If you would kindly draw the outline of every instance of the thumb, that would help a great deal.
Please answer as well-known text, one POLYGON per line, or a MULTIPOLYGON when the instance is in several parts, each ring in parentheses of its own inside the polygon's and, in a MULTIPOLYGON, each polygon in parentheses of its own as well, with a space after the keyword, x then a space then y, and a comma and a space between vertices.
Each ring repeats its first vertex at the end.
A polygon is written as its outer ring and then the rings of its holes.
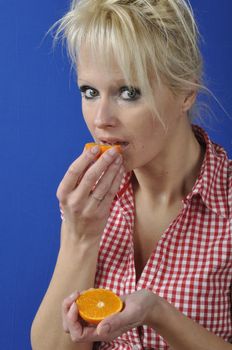
POLYGON ((117 314, 110 316, 101 321, 97 327, 97 332, 99 336, 107 336, 108 334, 118 330, 126 325, 127 326, 128 325, 127 320, 125 316, 123 317, 122 313, 117 313, 117 314))

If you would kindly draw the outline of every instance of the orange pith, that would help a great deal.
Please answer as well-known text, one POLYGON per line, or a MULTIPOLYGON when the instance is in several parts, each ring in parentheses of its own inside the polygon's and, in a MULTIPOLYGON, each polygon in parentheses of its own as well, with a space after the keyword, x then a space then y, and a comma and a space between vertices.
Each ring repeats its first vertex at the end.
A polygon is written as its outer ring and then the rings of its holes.
POLYGON ((91 289, 84 292, 78 297, 76 301, 81 318, 89 323, 93 324, 97 324, 107 317, 111 315, 121 311, 123 306, 123 302, 116 294, 109 290, 98 288, 100 289, 91 289))
POLYGON ((103 153, 109 149, 113 147, 117 150, 118 153, 122 153, 122 149, 120 145, 119 144, 111 145, 105 145, 99 144, 92 142, 90 143, 86 143, 85 148, 88 150, 97 145, 99 146, 100 150, 100 154, 98 154, 98 157, 103 153))

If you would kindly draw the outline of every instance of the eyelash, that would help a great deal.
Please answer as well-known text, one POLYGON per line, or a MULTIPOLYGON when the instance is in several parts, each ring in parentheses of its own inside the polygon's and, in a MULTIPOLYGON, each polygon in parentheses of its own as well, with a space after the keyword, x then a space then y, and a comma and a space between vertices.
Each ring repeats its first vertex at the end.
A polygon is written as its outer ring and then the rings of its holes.
POLYGON ((134 93, 135 93, 135 96, 132 97, 124 100, 129 101, 136 101, 141 96, 141 92, 138 88, 125 86, 125 87, 120 88, 120 94, 121 96, 123 92, 128 92, 129 94, 134 93))
POLYGON ((89 86, 83 85, 84 86, 80 86, 80 90, 81 94, 84 98, 88 100, 91 100, 95 97, 87 97, 86 94, 87 90, 91 90, 97 93, 97 90, 89 86))
MULTIPOLYGON (((89 86, 85 85, 79 87, 82 97, 83 97, 88 100, 92 100, 99 95, 98 91, 95 89, 89 86), (97 94, 94 96, 90 97, 86 96, 86 92, 89 90, 90 90, 97 94)), ((130 98, 123 98, 124 101, 128 101, 128 102, 132 101, 136 101, 141 95, 140 89, 133 87, 124 86, 119 89, 120 93, 120 96, 122 96, 123 92, 127 92, 130 94, 131 92, 136 94, 134 96, 130 98)))

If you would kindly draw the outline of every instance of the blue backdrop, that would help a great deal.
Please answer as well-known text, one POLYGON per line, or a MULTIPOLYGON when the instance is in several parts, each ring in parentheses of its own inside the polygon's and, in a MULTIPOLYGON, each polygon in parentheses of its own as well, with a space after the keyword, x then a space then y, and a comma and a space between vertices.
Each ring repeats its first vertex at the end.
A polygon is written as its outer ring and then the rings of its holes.
MULTIPOLYGON (((0 150, 1 168, 0 172, 1 198, 0 269, 1 273, 0 294, 0 350, 25 350, 30 349, 29 335, 31 322, 49 283, 54 266, 59 245, 59 229, 60 223, 58 205, 55 194, 58 185, 67 167, 81 151, 84 144, 90 137, 82 119, 80 108, 80 99, 65 51, 59 45, 53 53, 51 36, 43 38, 50 26, 65 13, 69 5, 68 0, 42 0, 38 1, 24 0, 0 0, 0 27, 1 31, 0 80, 0 150)), ((232 115, 232 101, 231 94, 232 82, 231 59, 232 50, 231 31, 231 16, 232 4, 231 0, 213 0, 191 0, 192 5, 195 10, 205 42, 202 47, 206 63, 205 65, 208 84, 229 114, 232 115)), ((224 146, 232 158, 232 121, 212 99, 209 104, 217 117, 206 119, 205 124, 209 133, 214 140, 224 146)))

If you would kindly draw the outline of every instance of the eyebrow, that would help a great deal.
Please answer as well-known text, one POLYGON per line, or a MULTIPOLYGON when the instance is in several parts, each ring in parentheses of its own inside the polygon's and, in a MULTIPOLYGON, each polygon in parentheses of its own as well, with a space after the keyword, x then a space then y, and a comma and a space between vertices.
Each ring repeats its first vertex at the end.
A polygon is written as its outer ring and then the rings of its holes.
MULTIPOLYGON (((123 86, 127 86, 126 81, 125 83, 125 79, 117 79, 119 80, 114 80, 114 82, 111 87, 117 87, 122 85, 123 86)), ((78 78, 77 83, 78 85, 82 85, 84 84, 89 85, 94 87, 96 85, 90 82, 86 79, 78 78)))

